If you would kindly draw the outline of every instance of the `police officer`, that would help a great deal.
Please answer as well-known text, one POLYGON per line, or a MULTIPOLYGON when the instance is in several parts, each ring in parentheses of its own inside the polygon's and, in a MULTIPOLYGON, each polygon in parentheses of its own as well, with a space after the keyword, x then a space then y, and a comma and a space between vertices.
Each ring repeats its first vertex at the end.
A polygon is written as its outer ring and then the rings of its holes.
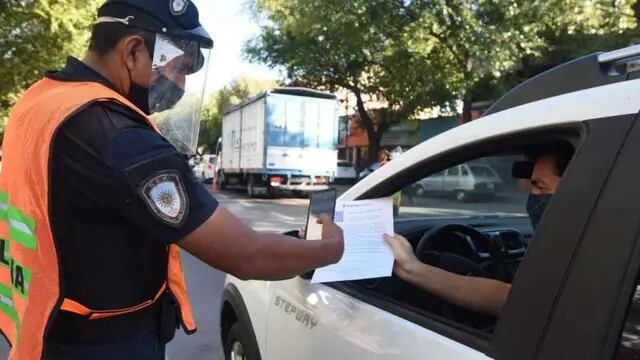
POLYGON ((10 359, 164 359, 165 343, 171 340, 178 325, 191 334, 195 329, 179 259, 179 248, 186 250, 209 265, 243 279, 285 279, 314 268, 337 262, 343 253, 342 231, 326 216, 321 219, 324 229, 322 241, 306 242, 284 236, 256 233, 219 205, 202 185, 194 180, 185 159, 194 152, 212 39, 199 23, 197 7, 188 0, 109 0, 100 8, 87 55, 81 60, 70 57, 64 70, 49 73, 29 89, 12 110, 4 139, 4 159, 0 182, 0 329, 12 345, 10 359))

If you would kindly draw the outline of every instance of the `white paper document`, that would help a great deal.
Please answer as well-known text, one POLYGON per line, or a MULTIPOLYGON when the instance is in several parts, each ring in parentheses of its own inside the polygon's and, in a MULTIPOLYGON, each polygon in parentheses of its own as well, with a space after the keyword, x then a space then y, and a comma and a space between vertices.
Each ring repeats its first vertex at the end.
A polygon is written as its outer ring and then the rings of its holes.
POLYGON ((335 222, 342 228, 345 242, 345 250, 342 259, 335 264, 315 270, 311 283, 317 283, 353 280, 372 278, 391 276, 394 261, 393 253, 384 240, 383 234, 393 234, 393 203, 391 198, 343 202, 336 204, 335 222))

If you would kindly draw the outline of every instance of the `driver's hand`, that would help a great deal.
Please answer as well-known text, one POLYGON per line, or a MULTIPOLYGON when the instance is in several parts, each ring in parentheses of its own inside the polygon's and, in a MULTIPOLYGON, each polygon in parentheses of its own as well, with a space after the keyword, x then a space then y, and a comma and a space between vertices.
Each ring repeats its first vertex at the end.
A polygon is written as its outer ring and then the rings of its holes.
POLYGON ((397 234, 393 236, 386 234, 385 233, 384 238, 386 242, 390 247, 394 254, 395 262, 394 267, 394 271, 401 279, 407 280, 415 267, 420 264, 420 262, 415 255, 412 247, 408 240, 402 236, 397 234))

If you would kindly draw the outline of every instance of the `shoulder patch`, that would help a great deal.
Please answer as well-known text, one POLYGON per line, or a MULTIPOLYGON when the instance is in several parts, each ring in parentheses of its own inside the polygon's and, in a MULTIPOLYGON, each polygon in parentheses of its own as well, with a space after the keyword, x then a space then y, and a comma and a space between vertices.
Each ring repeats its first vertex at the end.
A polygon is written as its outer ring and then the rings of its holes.
POLYGON ((164 170, 155 173, 142 182, 139 188, 139 193, 147 206, 152 211, 153 215, 167 225, 175 227, 179 227, 183 225, 188 214, 189 202, 179 171, 164 170))

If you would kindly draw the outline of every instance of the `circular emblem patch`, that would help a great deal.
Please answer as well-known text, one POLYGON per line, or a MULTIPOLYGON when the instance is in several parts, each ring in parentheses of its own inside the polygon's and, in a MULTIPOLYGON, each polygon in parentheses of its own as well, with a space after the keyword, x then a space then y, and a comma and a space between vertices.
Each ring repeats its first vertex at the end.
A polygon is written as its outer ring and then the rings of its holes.
POLYGON ((188 210, 188 199, 185 194, 184 187, 178 172, 168 171, 164 171, 155 174, 143 182, 140 189, 141 195, 148 207, 157 218, 168 225, 179 227, 184 223, 188 210))
POLYGON ((189 0, 169 0, 170 2, 170 6, 171 12, 174 16, 178 16, 184 14, 189 4, 189 0))

